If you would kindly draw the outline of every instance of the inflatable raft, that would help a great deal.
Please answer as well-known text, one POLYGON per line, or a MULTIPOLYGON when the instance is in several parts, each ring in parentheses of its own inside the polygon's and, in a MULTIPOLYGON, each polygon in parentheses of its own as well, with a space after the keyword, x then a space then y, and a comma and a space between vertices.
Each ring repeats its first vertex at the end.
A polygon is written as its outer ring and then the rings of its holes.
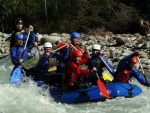
MULTIPOLYGON (((68 104, 77 103, 90 102, 105 101, 106 99, 101 93, 97 85, 94 85, 90 88, 79 90, 78 90, 67 92, 63 92, 60 88, 56 87, 54 87, 50 88, 50 93, 52 97, 53 97, 55 102, 67 103, 68 104)), ((136 85, 132 84, 124 83, 109 83, 111 84, 106 84, 106 88, 111 98, 122 97, 130 98, 133 97, 137 96, 142 93, 142 92, 141 88, 136 85)))

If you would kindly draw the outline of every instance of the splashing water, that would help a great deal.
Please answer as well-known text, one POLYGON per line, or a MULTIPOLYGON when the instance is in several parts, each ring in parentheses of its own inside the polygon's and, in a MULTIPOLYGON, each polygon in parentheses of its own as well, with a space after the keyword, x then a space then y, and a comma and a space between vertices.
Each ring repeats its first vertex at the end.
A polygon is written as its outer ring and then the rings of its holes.
POLYGON ((21 83, 19 87, 14 86, 10 84, 9 83, 9 78, 11 71, 13 67, 9 58, 4 58, 0 60, 0 113, 149 113, 150 109, 150 99, 149 101, 150 95, 150 89, 141 85, 135 80, 132 82, 142 88, 143 92, 143 93, 136 97, 132 98, 117 97, 117 98, 103 102, 91 103, 73 104, 67 105, 69 104, 63 104, 54 102, 52 97, 50 95, 48 89, 42 90, 42 88, 36 86, 36 84, 32 81, 27 82, 29 83, 21 83))

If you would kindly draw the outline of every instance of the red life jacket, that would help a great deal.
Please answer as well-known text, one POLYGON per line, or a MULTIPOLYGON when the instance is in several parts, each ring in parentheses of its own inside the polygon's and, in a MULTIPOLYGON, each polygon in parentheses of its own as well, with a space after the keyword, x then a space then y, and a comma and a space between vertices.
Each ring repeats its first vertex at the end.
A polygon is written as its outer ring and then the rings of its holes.
POLYGON ((87 74, 91 74, 90 69, 81 69, 79 66, 79 64, 77 64, 74 62, 69 62, 66 66, 65 72, 63 76, 62 89, 67 89, 69 87, 70 83, 76 83, 78 78, 78 76, 86 76, 87 74))
POLYGON ((129 80, 130 76, 130 71, 128 70, 124 70, 120 72, 119 73, 117 77, 118 80, 122 82, 127 82, 129 80))

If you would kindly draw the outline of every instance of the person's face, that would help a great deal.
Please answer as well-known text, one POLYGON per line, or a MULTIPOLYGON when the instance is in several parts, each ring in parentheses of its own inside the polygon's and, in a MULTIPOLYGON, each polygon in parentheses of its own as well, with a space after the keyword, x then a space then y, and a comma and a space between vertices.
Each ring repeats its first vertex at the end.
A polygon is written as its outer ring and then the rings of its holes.
POLYGON ((23 24, 22 23, 18 23, 17 25, 16 23, 16 28, 19 32, 20 31, 23 29, 23 24))
POLYGON ((76 57, 76 62, 79 63, 81 59, 81 57, 76 57))
POLYGON ((23 44, 23 40, 21 39, 17 39, 16 41, 17 45, 21 46, 23 44))
POLYGON ((79 38, 73 38, 72 40, 75 45, 77 45, 79 42, 79 38))
POLYGON ((93 49, 92 50, 92 54, 94 55, 99 52, 99 50, 93 49))
POLYGON ((131 63, 130 61, 130 68, 132 68, 136 67, 136 63, 131 63))
POLYGON ((45 54, 48 56, 49 56, 52 50, 52 48, 48 48, 50 47, 43 49, 45 50, 45 54))
POLYGON ((39 45, 37 44, 39 43, 35 42, 33 44, 35 47, 39 45))

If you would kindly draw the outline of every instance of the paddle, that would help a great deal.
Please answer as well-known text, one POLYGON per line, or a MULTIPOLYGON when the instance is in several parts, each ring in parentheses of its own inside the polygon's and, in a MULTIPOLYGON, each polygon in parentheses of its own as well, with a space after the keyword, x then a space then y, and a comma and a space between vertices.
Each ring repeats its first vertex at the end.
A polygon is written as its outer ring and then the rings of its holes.
POLYGON ((140 65, 143 75, 146 81, 147 84, 148 82, 143 69, 141 64, 139 56, 138 58, 137 56, 138 60, 138 61, 140 65))
MULTIPOLYGON (((107 97, 105 98, 110 98, 110 97, 105 86, 102 81, 101 81, 97 72, 96 71, 97 83, 99 88, 103 96, 107 97)), ((94 66, 93 62, 89 53, 89 51, 87 51, 89 57, 93 67, 94 67, 94 66)))
POLYGON ((110 65, 108 66, 108 64, 106 62, 105 58, 104 57, 100 56, 100 58, 109 70, 111 72, 111 74, 114 74, 115 73, 115 71, 112 65, 110 65), (111 66, 109 67, 109 66, 111 66), (110 67, 112 67, 110 68, 110 67), (104 60, 105 60, 105 61, 104 60))
MULTIPOLYGON (((29 59, 21 63, 21 64, 24 68, 28 70, 36 66, 38 63, 40 59, 41 58, 33 58, 29 59)), ((67 45, 64 45, 52 51, 53 52, 55 52, 61 49, 67 45)))
POLYGON ((70 43, 71 47, 72 46, 76 51, 77 49, 75 46, 70 43))
MULTIPOLYGON (((11 84, 15 84, 18 85, 21 78, 21 65, 17 65, 19 66, 16 66, 11 74, 11 81, 10 79, 11 84)), ((30 33, 30 29, 27 37, 26 42, 26 43, 25 43, 21 57, 22 58, 25 51, 26 47, 29 37, 30 33)))

